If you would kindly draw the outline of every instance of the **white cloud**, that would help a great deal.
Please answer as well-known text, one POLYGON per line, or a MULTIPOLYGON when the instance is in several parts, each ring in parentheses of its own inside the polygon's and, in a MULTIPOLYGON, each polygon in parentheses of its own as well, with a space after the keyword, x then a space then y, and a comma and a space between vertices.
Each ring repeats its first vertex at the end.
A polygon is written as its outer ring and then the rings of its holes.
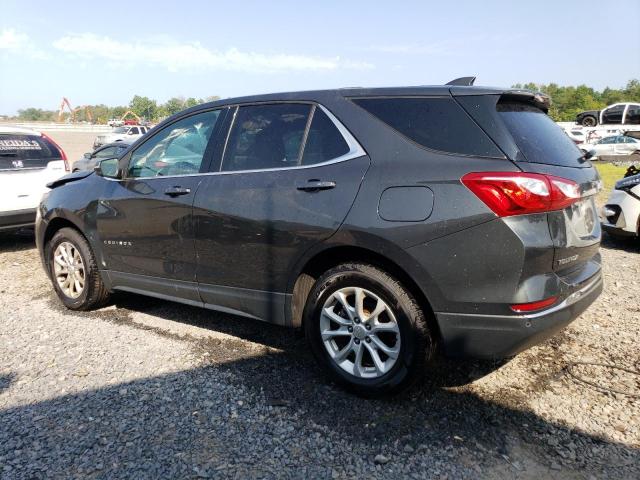
POLYGON ((165 68, 170 71, 208 69, 215 69, 250 72, 331 71, 342 69, 368 69, 374 67, 368 63, 343 60, 339 57, 320 57, 280 53, 269 54, 265 53, 247 52, 232 48, 222 51, 210 50, 198 42, 180 43, 166 39, 158 41, 151 40, 126 42, 89 33, 67 35, 55 41, 53 45, 56 49, 82 58, 93 59, 102 59, 114 64, 125 65, 141 64, 165 68))
POLYGON ((0 33, 0 50, 7 51, 14 51, 26 48, 29 44, 29 37, 23 33, 17 32, 13 29, 3 29, 0 33))
POLYGON ((19 32, 14 29, 5 29, 0 30, 0 53, 11 54, 20 54, 27 57, 37 59, 42 59, 47 58, 47 55, 43 52, 35 47, 29 36, 25 33, 19 32))

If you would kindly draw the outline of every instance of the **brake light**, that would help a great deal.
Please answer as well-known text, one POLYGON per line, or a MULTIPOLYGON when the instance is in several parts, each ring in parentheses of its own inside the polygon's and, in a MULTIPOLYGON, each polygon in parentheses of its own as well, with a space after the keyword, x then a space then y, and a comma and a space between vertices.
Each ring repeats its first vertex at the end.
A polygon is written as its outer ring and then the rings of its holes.
POLYGON ((69 172, 70 168, 67 157, 64 151, 52 138, 47 135, 41 132, 41 136, 47 140, 52 144, 59 150, 61 158, 64 161, 65 171, 69 172))
POLYGON ((581 198, 579 185, 575 181, 553 176, 533 173, 513 172, 480 172, 468 174, 461 178, 462 183, 484 202, 499 217, 545 212, 564 209, 581 198))
POLYGON ((511 310, 517 313, 524 313, 531 312, 543 309, 552 305, 556 302, 558 298, 557 296, 553 296, 546 299, 534 302, 519 304, 515 304, 510 306, 511 310))

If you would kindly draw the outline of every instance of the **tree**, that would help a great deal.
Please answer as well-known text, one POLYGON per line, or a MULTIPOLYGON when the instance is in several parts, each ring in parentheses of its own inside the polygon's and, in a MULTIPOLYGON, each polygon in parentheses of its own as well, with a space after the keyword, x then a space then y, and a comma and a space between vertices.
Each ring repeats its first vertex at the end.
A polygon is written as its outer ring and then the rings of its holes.
POLYGON ((53 111, 45 110, 40 109, 31 107, 22 110, 18 110, 18 119, 26 121, 54 121, 57 117, 57 112, 53 111))
POLYGON ((191 98, 187 98, 185 102, 185 108, 189 108, 205 102, 201 99, 197 99, 193 97, 189 97, 191 98))
POLYGON ((156 101, 143 96, 135 95, 131 101, 129 105, 130 109, 139 116, 149 120, 153 120, 157 117, 158 107, 156 101))
POLYGON ((185 105, 185 101, 184 97, 173 97, 166 101, 162 106, 163 112, 162 112, 165 116, 169 116, 174 114, 186 108, 185 105))

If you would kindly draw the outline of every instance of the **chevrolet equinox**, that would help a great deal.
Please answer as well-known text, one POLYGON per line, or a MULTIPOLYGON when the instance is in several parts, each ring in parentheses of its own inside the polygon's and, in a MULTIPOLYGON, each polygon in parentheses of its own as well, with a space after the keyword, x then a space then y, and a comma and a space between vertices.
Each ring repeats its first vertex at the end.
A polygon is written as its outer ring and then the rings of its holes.
POLYGON ((596 171, 575 145, 547 115, 548 97, 525 90, 476 87, 466 78, 441 86, 369 89, 361 88, 263 95, 217 101, 194 107, 168 118, 116 159, 104 159, 94 171, 72 173, 50 184, 38 210, 36 234, 43 265, 61 302, 72 310, 87 310, 106 303, 112 291, 133 292, 291 327, 302 328, 317 359, 333 380, 362 395, 381 395, 402 389, 425 368, 439 347, 446 355, 498 358, 511 356, 549 337, 581 314, 602 292, 599 246, 601 233, 593 198, 601 183, 596 171))

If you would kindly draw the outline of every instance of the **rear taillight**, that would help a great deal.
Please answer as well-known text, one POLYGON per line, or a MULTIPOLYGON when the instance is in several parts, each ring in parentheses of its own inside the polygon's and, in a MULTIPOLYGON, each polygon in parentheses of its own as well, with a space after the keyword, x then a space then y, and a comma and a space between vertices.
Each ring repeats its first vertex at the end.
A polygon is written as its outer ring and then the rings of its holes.
POLYGON ((462 183, 484 202, 490 209, 500 217, 560 210, 574 203, 581 197, 579 185, 574 181, 558 177, 540 174, 516 172, 481 172, 468 174, 461 178, 462 183))
POLYGON ((61 159, 64 161, 65 171, 70 171, 70 168, 67 157, 64 151, 52 138, 47 135, 41 132, 41 136, 46 139, 58 149, 60 153, 61 159))
POLYGON ((558 297, 554 296, 546 299, 534 302, 525 303, 519 304, 515 304, 510 306, 511 310, 517 313, 526 313, 541 310, 548 307, 552 305, 557 301, 558 297))

